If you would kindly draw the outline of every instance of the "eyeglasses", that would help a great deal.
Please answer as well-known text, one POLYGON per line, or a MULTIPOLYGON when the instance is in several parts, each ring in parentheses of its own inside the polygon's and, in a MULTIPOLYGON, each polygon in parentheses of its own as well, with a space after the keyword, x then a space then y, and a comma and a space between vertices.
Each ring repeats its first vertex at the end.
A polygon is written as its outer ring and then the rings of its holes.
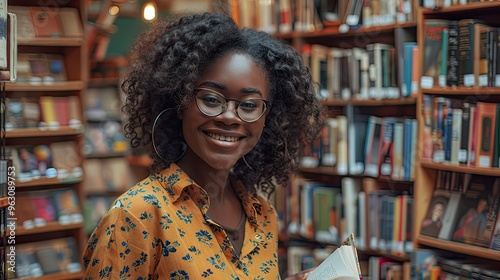
POLYGON ((214 117, 219 115, 226 111, 228 107, 227 103, 233 100, 236 104, 235 110, 238 117, 245 122, 249 123, 254 122, 261 118, 266 112, 267 108, 271 106, 271 102, 263 99, 256 98, 241 100, 231 98, 227 98, 219 92, 205 88, 195 88, 196 98, 196 105, 201 112, 207 116, 214 117))

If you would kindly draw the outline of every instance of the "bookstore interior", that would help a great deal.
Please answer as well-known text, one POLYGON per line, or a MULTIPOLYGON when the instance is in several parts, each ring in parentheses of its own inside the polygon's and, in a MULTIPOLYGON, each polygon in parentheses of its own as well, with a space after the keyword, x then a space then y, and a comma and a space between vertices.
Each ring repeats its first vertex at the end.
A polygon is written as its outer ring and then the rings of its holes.
POLYGON ((89 236, 116 197, 149 174, 149 157, 139 150, 131 149, 124 135, 120 85, 121 76, 127 65, 127 51, 136 36, 157 18, 187 9, 223 11, 230 14, 239 26, 259 29, 285 41, 299 51, 318 86, 318 96, 324 107, 326 123, 317 139, 307 144, 301 159, 299 173, 286 186, 278 186, 272 197, 280 221, 279 244, 280 273, 284 276, 317 266, 353 235, 358 264, 363 280, 416 279, 500 279, 500 53, 500 2, 481 0, 203 0, 67 0, 63 1, 1 0, 0 5, 0 79, 2 91, 0 169, 0 215, 2 239, 0 279, 82 279, 84 272, 81 256, 89 236))

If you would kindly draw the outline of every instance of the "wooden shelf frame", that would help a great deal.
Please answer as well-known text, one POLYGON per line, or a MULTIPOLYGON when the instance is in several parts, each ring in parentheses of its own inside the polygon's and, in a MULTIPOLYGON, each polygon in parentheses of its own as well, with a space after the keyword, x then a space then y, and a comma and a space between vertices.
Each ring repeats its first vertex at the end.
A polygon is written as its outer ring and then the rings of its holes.
POLYGON ((4 132, 7 139, 14 138, 33 138, 46 137, 69 136, 75 136, 83 134, 85 128, 76 129, 64 126, 55 130, 35 128, 15 129, 4 132))
POLYGON ((500 260, 500 251, 498 251, 482 247, 465 244, 431 237, 420 235, 417 238, 417 243, 423 245, 445 250, 464 254, 468 255, 482 258, 489 259, 496 261, 500 260))
POLYGON ((384 106, 407 105, 416 105, 417 99, 413 97, 409 97, 407 98, 387 99, 375 100, 377 99, 359 100, 343 100, 327 101, 323 101, 322 104, 328 107, 349 106, 347 105, 358 106, 364 106, 368 107, 373 106, 384 106))
POLYGON ((15 234, 19 236, 28 235, 46 233, 50 232, 63 231, 69 230, 80 229, 84 227, 84 223, 76 223, 63 225, 58 222, 51 222, 46 225, 47 226, 39 227, 35 227, 31 229, 27 229, 20 225, 17 225, 15 234))
POLYGON ((83 279, 83 278, 85 274, 82 266, 82 271, 78 272, 68 273, 57 273, 44 275, 40 277, 32 278, 13 278, 12 280, 63 280, 76 280, 83 279))

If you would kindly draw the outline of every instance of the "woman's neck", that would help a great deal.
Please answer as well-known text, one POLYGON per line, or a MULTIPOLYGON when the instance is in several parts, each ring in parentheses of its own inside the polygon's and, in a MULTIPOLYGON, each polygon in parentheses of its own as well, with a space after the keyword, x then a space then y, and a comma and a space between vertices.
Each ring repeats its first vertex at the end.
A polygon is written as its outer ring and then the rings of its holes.
POLYGON ((190 156, 185 156, 176 164, 182 168, 184 172, 207 192, 212 204, 215 203, 224 203, 224 200, 231 198, 234 193, 230 185, 229 178, 229 170, 216 170, 209 166, 202 160, 189 160, 190 156))

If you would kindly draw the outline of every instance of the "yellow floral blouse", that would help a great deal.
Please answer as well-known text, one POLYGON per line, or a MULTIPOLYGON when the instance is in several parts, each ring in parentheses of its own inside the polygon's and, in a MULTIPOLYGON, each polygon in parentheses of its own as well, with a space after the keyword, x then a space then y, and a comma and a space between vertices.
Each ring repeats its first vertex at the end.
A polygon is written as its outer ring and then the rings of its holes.
POLYGON ((160 174, 146 178, 117 199, 90 237, 83 258, 86 269, 85 279, 204 279, 279 279, 277 254, 278 228, 277 214, 272 205, 265 199, 248 194, 240 181, 232 180, 235 190, 240 198, 247 218, 245 229, 245 237, 240 257, 236 254, 223 228, 212 220, 206 213, 209 207, 208 194, 199 186, 177 165, 173 164, 160 174))

